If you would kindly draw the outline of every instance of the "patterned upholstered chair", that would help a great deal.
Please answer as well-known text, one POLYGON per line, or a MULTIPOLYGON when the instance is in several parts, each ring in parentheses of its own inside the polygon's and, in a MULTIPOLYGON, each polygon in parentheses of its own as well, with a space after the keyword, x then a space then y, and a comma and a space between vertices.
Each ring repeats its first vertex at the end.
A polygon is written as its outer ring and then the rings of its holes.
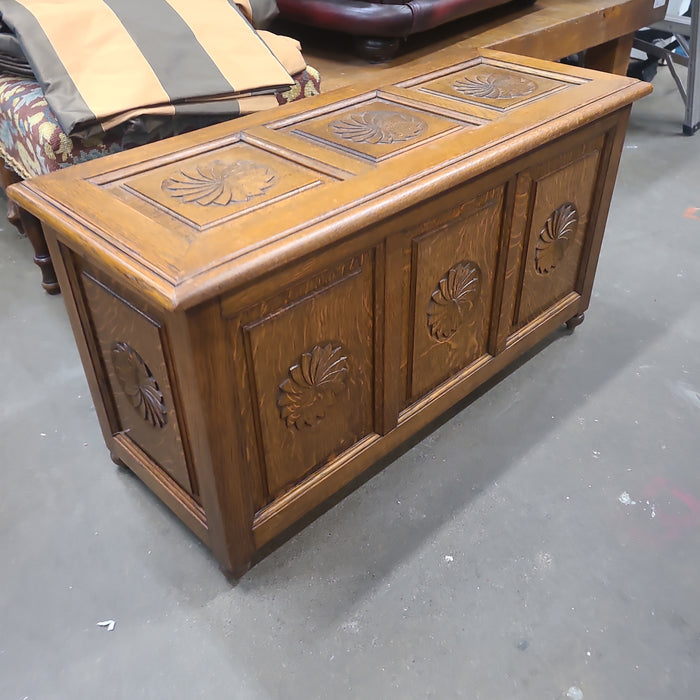
MULTIPOLYGON (((69 138, 63 130, 48 105, 40 86, 31 79, 14 77, 0 74, 0 183, 3 188, 23 179, 54 171, 72 164, 95 158, 174 135, 179 131, 169 122, 146 139, 133 133, 127 128, 115 129, 107 135, 88 139, 69 138)), ((8 219, 29 238, 34 249, 34 261, 41 269, 43 287, 50 293, 59 293, 59 288, 41 227, 37 219, 8 201, 8 219)), ((308 67, 303 72, 294 76, 294 85, 276 93, 278 103, 282 104, 318 94, 320 90, 320 75, 314 68, 308 67)))

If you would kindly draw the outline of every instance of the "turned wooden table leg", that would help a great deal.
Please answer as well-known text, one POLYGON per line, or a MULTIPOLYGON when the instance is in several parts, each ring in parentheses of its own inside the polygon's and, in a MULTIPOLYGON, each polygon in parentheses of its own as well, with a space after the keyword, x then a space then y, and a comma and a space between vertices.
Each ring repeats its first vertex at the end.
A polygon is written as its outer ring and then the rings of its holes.
POLYGON ((632 33, 594 47, 587 49, 585 56, 585 67, 590 69, 602 71, 619 75, 626 75, 629 63, 634 38, 634 34, 632 33))
POLYGON ((26 211, 19 209, 19 214, 22 230, 29 239, 34 249, 34 263, 39 266, 42 274, 42 287, 50 294, 56 294, 60 293, 60 289, 48 249, 42 227, 38 219, 26 211))
MULTIPOLYGON (((7 167, 4 162, 0 158, 0 185, 5 191, 10 185, 21 181, 21 178, 12 170, 7 167)), ((7 215, 8 221, 12 224, 23 234, 18 205, 13 201, 7 198, 7 215)))
MULTIPOLYGON (((42 273, 42 285, 49 294, 58 294, 60 290, 41 225, 38 219, 22 209, 13 201, 8 198, 7 203, 7 218, 10 223, 15 226, 20 233, 27 236, 34 248, 34 261, 39 267, 42 273)), ((0 186, 5 190, 11 185, 22 181, 21 177, 8 167, 0 157, 0 186)))
POLYGON ((8 199, 7 204, 7 218, 9 222, 17 228, 20 233, 24 233, 21 222, 20 217, 20 210, 16 203, 8 199))

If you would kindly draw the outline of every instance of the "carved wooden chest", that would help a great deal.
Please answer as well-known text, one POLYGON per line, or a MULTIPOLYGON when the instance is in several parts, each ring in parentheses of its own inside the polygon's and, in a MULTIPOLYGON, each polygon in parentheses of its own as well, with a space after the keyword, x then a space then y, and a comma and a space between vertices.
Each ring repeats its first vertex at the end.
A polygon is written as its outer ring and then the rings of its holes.
POLYGON ((13 187, 11 197, 43 221, 106 441, 112 455, 130 468, 211 547, 224 569, 242 575, 262 547, 562 323, 576 324, 588 305, 630 105, 651 88, 631 80, 488 51, 433 58, 382 74, 382 85, 365 84, 74 167, 13 187))

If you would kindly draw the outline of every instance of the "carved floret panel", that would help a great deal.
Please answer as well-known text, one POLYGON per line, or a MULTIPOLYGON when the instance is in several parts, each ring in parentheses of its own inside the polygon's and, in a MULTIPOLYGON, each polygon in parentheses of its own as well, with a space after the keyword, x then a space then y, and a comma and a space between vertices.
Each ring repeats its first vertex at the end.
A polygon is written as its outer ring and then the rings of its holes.
POLYGON ((519 107, 541 97, 570 87, 578 82, 572 82, 572 78, 564 75, 555 77, 551 72, 544 74, 537 71, 523 71, 517 67, 485 60, 464 68, 435 77, 410 81, 400 85, 416 91, 450 99, 462 104, 462 109, 470 112, 472 104, 501 112, 519 107))
POLYGON ((281 127, 284 131, 352 156, 376 163, 406 152, 428 141, 460 130, 474 128, 475 124, 473 120, 466 118, 462 120, 426 109, 405 105, 384 97, 374 96, 359 104, 330 110, 323 114, 314 113, 311 117, 303 118, 291 124, 286 122, 281 127))
POLYGON ((555 210, 546 221, 539 235, 535 250, 535 269, 540 274, 548 274, 555 269, 564 256, 568 247, 576 232, 579 221, 578 211, 573 203, 567 202, 555 210))
POLYGON ((157 382, 149 368, 137 352, 128 344, 124 342, 116 342, 112 348, 112 362, 118 382, 133 407, 139 412, 143 419, 157 428, 161 428, 167 423, 167 412, 163 396, 157 382))
POLYGON ((495 73, 490 71, 476 74, 472 77, 465 77, 454 81, 453 86, 456 91, 467 96, 500 100, 524 97, 535 92, 538 85, 532 80, 523 76, 510 73, 495 73))
POLYGON ((343 139, 358 143, 383 144, 390 144, 408 141, 415 138, 424 132, 427 127, 426 122, 414 115, 406 112, 383 110, 368 110, 349 114, 344 118, 331 122, 330 127, 331 131, 343 139))
POLYGON ((232 162, 217 160, 205 165, 196 166, 193 171, 181 170, 179 175, 165 179, 162 184, 162 189, 173 197, 178 198, 187 203, 195 203, 202 206, 217 205, 225 206, 234 203, 242 203, 261 195, 273 185, 277 174, 273 169, 249 160, 239 160, 232 162))
POLYGON ((289 428, 294 427, 299 430, 305 427, 313 427, 325 417, 327 411, 335 402, 338 396, 346 387, 348 371, 347 357, 344 355, 342 347, 329 344, 323 346, 317 345, 309 352, 303 353, 298 363, 289 368, 289 377, 280 386, 280 396, 278 402, 281 417, 289 428))
POLYGON ((439 282, 431 297, 428 308, 427 319, 430 334, 435 341, 444 341, 453 336, 465 321, 479 296, 481 285, 481 273, 477 264, 471 261, 463 261, 452 267, 439 282))
POLYGON ((136 208, 153 217, 153 208, 169 217, 176 244, 194 231, 206 231, 236 218, 248 216, 274 206, 293 196, 299 196, 335 178, 324 171, 299 163, 293 153, 281 150, 273 152, 260 145, 238 140, 204 153, 196 154, 152 168, 144 167, 143 171, 131 174, 116 181, 122 198, 136 208))

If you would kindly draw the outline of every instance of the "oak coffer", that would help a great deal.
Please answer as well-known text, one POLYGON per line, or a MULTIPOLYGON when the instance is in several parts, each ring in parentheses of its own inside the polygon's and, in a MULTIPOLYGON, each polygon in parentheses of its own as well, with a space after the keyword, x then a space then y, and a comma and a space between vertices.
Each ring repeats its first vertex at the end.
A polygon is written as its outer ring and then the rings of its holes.
POLYGON ((9 195, 43 222, 106 442, 114 458, 129 466, 212 549, 224 569, 241 576, 266 544, 561 324, 577 325, 588 305, 631 102, 652 89, 633 80, 484 50, 429 58, 378 74, 381 79, 77 166, 12 187, 9 195))

